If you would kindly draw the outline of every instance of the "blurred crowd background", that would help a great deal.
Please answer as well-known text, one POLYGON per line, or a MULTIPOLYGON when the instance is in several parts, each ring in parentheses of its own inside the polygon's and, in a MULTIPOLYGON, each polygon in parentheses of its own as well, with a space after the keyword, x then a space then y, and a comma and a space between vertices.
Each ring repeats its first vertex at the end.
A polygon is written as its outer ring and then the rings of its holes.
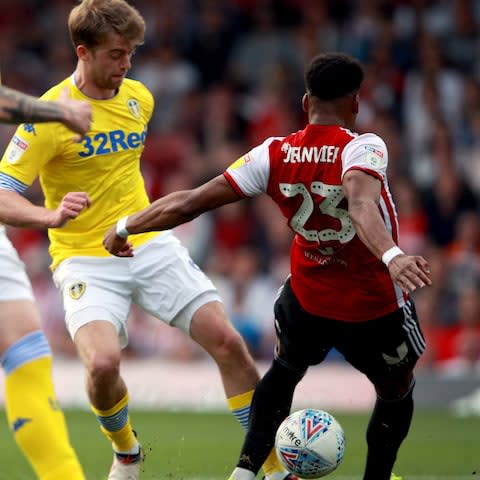
MULTIPOLYGON (((434 286, 413 295, 429 347, 419 367, 443 375, 480 374, 480 1, 470 0, 131 0, 147 20, 146 44, 136 51, 130 76, 145 83, 155 95, 156 109, 150 125, 142 163, 146 181, 152 200, 173 190, 192 187, 221 172, 238 157, 269 136, 282 136, 304 127, 306 119, 301 109, 304 65, 318 52, 341 51, 354 55, 365 65, 366 79, 361 92, 362 105, 357 125, 359 132, 373 131, 385 139, 389 152, 389 182, 398 208, 401 238, 400 245, 406 252, 424 255, 431 264, 434 286)), ((273 349, 272 305, 278 288, 288 273, 291 232, 267 196, 228 206, 175 229, 197 263, 209 274, 219 288, 230 317, 258 359, 271 357, 273 349)), ((38 96, 74 71, 75 61, 66 26, 67 14, 75 3, 71 0, 2 0, 0 23, 0 65, 4 84, 38 96)), ((75 355, 65 329, 60 297, 51 280, 46 232, 9 228, 9 234, 28 268, 48 336, 58 357, 75 355)), ((130 344, 125 354, 137 357, 157 356, 184 361, 206 358, 187 338, 134 308, 129 323, 130 344)), ((5 148, 14 127, 0 127, 0 145, 5 148)), ((41 191, 35 184, 27 194, 34 202, 42 203, 41 191)), ((339 360, 333 352, 331 361, 339 360)))

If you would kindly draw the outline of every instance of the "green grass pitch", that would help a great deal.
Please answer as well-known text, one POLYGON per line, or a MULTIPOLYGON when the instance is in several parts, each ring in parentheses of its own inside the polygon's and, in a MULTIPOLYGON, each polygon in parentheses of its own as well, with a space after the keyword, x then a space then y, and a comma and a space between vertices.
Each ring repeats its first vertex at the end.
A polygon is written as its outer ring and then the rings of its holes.
MULTIPOLYGON (((146 458, 142 480, 160 479, 165 480, 187 479, 208 480, 226 480, 235 465, 243 435, 237 422, 228 413, 162 412, 133 410, 131 416, 146 451, 146 458)), ((400 452, 395 469, 397 474, 402 474, 405 480, 463 480, 480 478, 480 417, 457 418, 446 412, 417 411, 409 435, 400 452)), ((67 410, 66 415, 72 440, 84 467, 88 480, 102 480, 106 478, 111 461, 111 447, 100 433, 93 415, 87 411, 67 410)), ((364 433, 368 419, 366 415, 332 412, 341 423, 346 433, 347 449, 343 464, 327 478, 341 480, 360 480, 364 462, 365 450, 364 433)), ((35 477, 14 443, 2 415, 0 419, 0 480, 29 480, 35 477)))

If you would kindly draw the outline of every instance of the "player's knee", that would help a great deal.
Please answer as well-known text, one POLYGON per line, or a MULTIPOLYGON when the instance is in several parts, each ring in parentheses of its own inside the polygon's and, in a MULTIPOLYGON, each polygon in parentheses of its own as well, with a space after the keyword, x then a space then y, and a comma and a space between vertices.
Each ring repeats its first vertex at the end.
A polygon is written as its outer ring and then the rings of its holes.
POLYGON ((233 328, 224 328, 216 338, 214 342, 210 347, 210 353, 218 363, 224 363, 241 362, 250 356, 245 342, 239 333, 233 328))
POLYGON ((415 384, 413 372, 410 371, 398 376, 393 376, 387 380, 375 384, 376 393, 384 400, 400 400, 412 392, 415 384))
POLYGON ((90 378, 94 384, 105 383, 112 379, 117 378, 119 374, 120 364, 120 355, 116 352, 97 352, 90 360, 87 366, 87 371, 90 378))

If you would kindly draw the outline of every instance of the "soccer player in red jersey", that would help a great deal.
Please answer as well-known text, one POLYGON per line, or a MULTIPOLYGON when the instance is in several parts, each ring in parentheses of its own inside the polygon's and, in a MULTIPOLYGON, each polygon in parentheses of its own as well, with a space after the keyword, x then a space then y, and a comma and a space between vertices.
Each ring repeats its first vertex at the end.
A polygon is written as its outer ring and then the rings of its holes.
POLYGON ((414 367, 426 346, 409 292, 431 284, 428 264, 423 257, 407 255, 397 246, 398 232, 397 215, 387 181, 388 152, 384 140, 372 133, 358 134, 353 131, 359 107, 359 92, 363 77, 363 68, 355 59, 341 53, 326 53, 314 58, 305 71, 306 92, 301 103, 310 120, 306 128, 285 137, 269 138, 232 164, 223 174, 192 190, 176 192, 158 200, 145 209, 119 221, 105 236, 104 245, 111 253, 121 256, 134 255, 133 249, 127 238, 128 234, 172 228, 208 210, 249 197, 266 193, 276 202, 295 234, 291 250, 291 273, 282 288, 274 307, 277 344, 272 365, 255 390, 248 430, 238 463, 230 478, 236 480, 253 480, 274 442, 277 428, 290 411, 295 388, 310 366, 322 362, 333 347, 342 353, 347 361, 370 379, 377 393, 377 399, 367 430, 368 452, 363 480, 389 480, 400 445, 408 433, 413 413, 414 367))

